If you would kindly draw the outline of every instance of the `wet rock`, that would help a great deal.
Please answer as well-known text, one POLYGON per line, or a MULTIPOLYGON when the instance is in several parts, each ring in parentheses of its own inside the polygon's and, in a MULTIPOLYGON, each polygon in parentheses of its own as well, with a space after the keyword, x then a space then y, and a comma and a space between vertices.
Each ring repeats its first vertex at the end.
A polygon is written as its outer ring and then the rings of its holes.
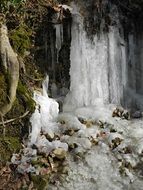
POLYGON ((78 120, 83 124, 85 120, 84 118, 78 117, 78 120))
POLYGON ((142 117, 142 112, 140 111, 135 111, 135 112, 131 114, 132 119, 133 118, 137 118, 135 119, 140 118, 142 117))
POLYGON ((110 133, 110 134, 107 138, 107 140, 111 149, 114 149, 120 145, 124 138, 122 137, 123 136, 117 133, 110 133))
POLYGON ((58 119, 60 120, 58 121, 63 125, 67 123, 63 120, 58 119))
POLYGON ((61 148, 58 148, 54 150, 53 153, 54 156, 59 159, 64 159, 65 158, 67 154, 65 150, 61 148))
POLYGON ((69 129, 65 131, 64 134, 67 135, 71 136, 74 135, 75 131, 76 132, 78 131, 73 129, 69 129))
POLYGON ((78 147, 79 146, 75 143, 71 143, 73 144, 69 144, 69 151, 74 149, 78 147))
POLYGON ((113 139, 112 142, 112 147, 113 149, 120 145, 122 141, 122 139, 121 139, 117 137, 118 138, 113 139))
POLYGON ((48 140, 51 141, 53 140, 55 135, 54 134, 53 132, 50 132, 45 135, 48 140))
POLYGON ((129 120, 130 118, 130 114, 128 110, 125 110, 121 107, 117 107, 117 109, 116 107, 114 111, 113 109, 112 117, 120 117, 120 118, 129 120))
POLYGON ((91 145, 98 145, 99 140, 95 138, 91 137, 89 138, 91 143, 93 144, 91 145))
POLYGON ((88 128, 89 128, 95 124, 95 121, 91 120, 87 120, 83 118, 80 118, 79 116, 78 120, 88 128))
POLYGON ((84 158, 86 151, 86 150, 81 147, 77 147, 74 152, 75 153, 75 157, 78 159, 79 158, 80 159, 84 158))
POLYGON ((132 152, 132 147, 130 146, 126 146, 128 147, 124 147, 122 150, 122 153, 125 154, 131 154, 132 152))
POLYGON ((112 117, 121 117, 124 111, 125 110, 121 107, 118 107, 114 109, 112 115, 112 117))
POLYGON ((129 120, 130 118, 130 113, 126 110, 124 110, 122 114, 122 119, 124 119, 129 120))
POLYGON ((116 129, 112 128, 110 130, 111 133, 116 133, 118 131, 116 129))
POLYGON ((83 123, 87 128, 88 128, 92 127, 94 123, 91 119, 91 121, 89 120, 88 120, 83 123))
POLYGON ((104 128, 104 123, 103 122, 99 120, 97 124, 100 128, 104 128))

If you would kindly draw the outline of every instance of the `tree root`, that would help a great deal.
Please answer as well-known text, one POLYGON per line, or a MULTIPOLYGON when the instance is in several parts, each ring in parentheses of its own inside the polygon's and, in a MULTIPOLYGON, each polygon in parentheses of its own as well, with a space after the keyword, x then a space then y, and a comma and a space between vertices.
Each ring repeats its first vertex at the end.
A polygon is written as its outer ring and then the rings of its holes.
POLYGON ((2 116, 1 115, 2 121, 1 123, 0 121, 0 125, 4 126, 5 129, 5 124, 11 123, 17 120, 21 119, 25 117, 29 114, 29 111, 26 111, 24 114, 16 118, 11 119, 4 121, 2 116))
POLYGON ((4 73, 5 75, 8 79, 8 92, 7 97, 9 97, 7 101, 4 106, 0 108, 0 112, 2 116, 3 116, 8 113, 11 109, 16 96, 16 92, 19 79, 19 63, 17 55, 12 48, 10 43, 9 41, 7 28, 6 26, 2 24, 0 28, 0 48, 1 66, 2 67, 4 68, 4 73))

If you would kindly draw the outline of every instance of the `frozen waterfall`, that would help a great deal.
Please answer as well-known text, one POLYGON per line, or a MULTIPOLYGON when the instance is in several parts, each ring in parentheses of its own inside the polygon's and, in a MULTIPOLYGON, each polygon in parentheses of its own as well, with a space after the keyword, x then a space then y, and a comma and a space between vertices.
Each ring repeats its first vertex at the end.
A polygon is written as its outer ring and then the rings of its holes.
MULTIPOLYGON (((128 35, 128 39, 125 40, 123 27, 119 24, 118 26, 110 26, 109 32, 100 32, 100 34, 94 35, 92 40, 88 37, 84 27, 83 17, 80 14, 77 7, 74 4, 72 14, 73 18, 72 29, 71 56, 71 64, 70 73, 71 81, 70 92, 67 97, 65 102, 65 110, 72 107, 94 106, 100 103, 113 103, 118 105, 121 104, 126 107, 130 107, 143 108, 142 97, 143 92, 141 84, 137 83, 142 80, 142 72, 141 59, 142 55, 139 51, 137 46, 139 38, 138 40, 133 33, 128 35)), ((142 48, 141 42, 138 43, 142 48)))

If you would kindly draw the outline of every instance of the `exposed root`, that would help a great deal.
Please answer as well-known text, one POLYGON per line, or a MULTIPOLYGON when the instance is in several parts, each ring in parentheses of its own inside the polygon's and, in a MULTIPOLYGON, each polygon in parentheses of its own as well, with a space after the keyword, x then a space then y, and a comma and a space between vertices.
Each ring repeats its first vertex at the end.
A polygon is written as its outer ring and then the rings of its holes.
POLYGON ((0 122, 0 125, 3 125, 5 128, 5 124, 7 124, 15 121, 21 119, 25 117, 29 114, 29 111, 26 112, 22 115, 16 118, 10 119, 5 121, 3 120, 3 116, 1 116, 2 120, 2 122, 0 122))
POLYGON ((1 107, 0 112, 2 116, 3 116, 11 110, 12 106, 16 96, 16 92, 19 78, 19 62, 17 56, 17 55, 13 50, 11 46, 9 41, 7 28, 5 25, 1 25, 0 32, 0 47, 1 65, 4 69, 4 74, 7 76, 8 80, 8 92, 7 97, 8 97, 7 101, 3 107, 1 107))

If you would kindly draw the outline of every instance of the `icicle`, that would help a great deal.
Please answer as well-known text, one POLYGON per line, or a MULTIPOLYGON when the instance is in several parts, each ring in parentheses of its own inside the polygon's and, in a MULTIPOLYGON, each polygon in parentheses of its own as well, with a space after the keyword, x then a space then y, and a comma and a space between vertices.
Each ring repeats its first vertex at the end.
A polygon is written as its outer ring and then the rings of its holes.
POLYGON ((78 8, 73 6, 72 17, 73 15, 72 31, 71 54, 71 64, 70 73, 71 81, 70 92, 67 96, 65 103, 64 110, 68 109, 68 105, 70 105, 70 109, 75 107, 90 106, 95 106, 99 104, 99 106, 104 103, 110 103, 121 104, 124 94, 124 89, 127 84, 127 77, 124 75, 127 74, 126 61, 126 48, 122 45, 125 44, 123 37, 120 34, 118 28, 114 27, 109 27, 109 33, 105 33, 101 32, 100 37, 97 35, 94 36, 92 41, 88 38, 84 26, 83 17, 79 13, 78 8))

